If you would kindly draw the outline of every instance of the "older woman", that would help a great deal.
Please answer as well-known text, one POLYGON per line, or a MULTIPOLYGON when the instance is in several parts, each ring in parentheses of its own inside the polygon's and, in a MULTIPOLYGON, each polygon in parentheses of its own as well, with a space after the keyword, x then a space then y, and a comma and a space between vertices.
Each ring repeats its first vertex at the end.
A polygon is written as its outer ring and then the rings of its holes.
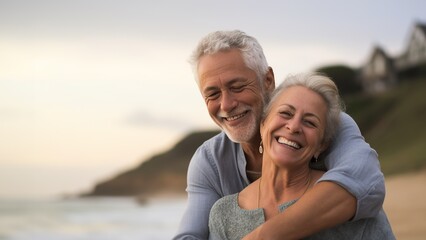
MULTIPOLYGON (((261 126, 262 141, 259 150, 263 154, 262 177, 237 194, 227 196, 217 201, 211 210, 209 223, 210 233, 210 239, 241 239, 264 222, 272 218, 292 205, 311 188, 322 175, 322 171, 310 169, 309 165, 310 161, 315 161, 318 157, 327 147, 334 135, 334 131, 337 127, 342 106, 337 88, 333 82, 327 77, 315 74, 301 74, 287 78, 272 94, 270 103, 266 106, 261 126)), ((322 231, 308 238, 310 239, 395 239, 385 214, 382 210, 375 218, 365 219, 346 223, 328 230, 322 231)))

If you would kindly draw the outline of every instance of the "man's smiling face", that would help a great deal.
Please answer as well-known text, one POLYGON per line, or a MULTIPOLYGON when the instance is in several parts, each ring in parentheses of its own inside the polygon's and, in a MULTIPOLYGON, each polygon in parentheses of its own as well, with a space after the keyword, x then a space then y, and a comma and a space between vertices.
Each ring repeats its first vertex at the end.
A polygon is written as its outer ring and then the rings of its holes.
POLYGON ((255 72, 246 66, 239 50, 234 49, 227 51, 204 56, 200 58, 198 68, 198 77, 200 81, 200 91, 206 103, 209 114, 216 124, 223 129, 231 140, 241 143, 250 141, 259 131, 260 122, 260 118, 264 103, 264 92, 255 72))

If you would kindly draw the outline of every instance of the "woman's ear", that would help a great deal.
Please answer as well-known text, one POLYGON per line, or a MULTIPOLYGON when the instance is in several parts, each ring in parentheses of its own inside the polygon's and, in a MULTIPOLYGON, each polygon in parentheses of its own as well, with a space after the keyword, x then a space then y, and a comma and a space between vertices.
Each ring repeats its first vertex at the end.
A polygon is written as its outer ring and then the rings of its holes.
POLYGON ((315 158, 317 159, 321 153, 325 151, 329 146, 329 142, 324 142, 322 143, 321 144, 321 145, 319 149, 314 155, 315 158))
POLYGON ((328 147, 329 147, 330 143, 329 141, 326 141, 322 143, 321 146, 321 152, 325 151, 328 147))

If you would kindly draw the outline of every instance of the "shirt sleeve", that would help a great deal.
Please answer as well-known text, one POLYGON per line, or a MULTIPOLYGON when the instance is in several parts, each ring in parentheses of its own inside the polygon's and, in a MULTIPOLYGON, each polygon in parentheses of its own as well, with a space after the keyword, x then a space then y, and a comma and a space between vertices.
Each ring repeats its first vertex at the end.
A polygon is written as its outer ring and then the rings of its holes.
POLYGON ((215 172, 216 167, 213 162, 208 160, 211 158, 207 149, 202 145, 195 153, 192 158, 188 168, 187 181, 187 189, 186 189, 188 196, 186 209, 184 213, 177 233, 173 239, 178 240, 208 239, 209 233, 208 225, 210 209, 213 205, 221 196, 215 184, 219 182, 218 176, 215 172))
POLYGON ((377 153, 365 141, 355 121, 347 113, 341 113, 341 123, 334 142, 331 145, 325 156, 325 163, 328 170, 319 181, 331 181, 340 185, 357 198, 357 209, 353 221, 376 216, 382 208, 385 195, 385 190, 384 177, 381 171, 377 153))

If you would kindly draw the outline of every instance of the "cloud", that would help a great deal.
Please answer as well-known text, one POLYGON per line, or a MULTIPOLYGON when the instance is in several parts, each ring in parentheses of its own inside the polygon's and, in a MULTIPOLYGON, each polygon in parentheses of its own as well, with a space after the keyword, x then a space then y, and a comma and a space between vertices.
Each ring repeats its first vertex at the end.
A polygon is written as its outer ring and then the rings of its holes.
POLYGON ((136 126, 151 127, 166 128, 175 131, 187 131, 195 127, 196 124, 190 121, 185 120, 175 116, 163 116, 155 115, 143 110, 132 113, 127 118, 126 116, 125 122, 126 124, 136 126))

